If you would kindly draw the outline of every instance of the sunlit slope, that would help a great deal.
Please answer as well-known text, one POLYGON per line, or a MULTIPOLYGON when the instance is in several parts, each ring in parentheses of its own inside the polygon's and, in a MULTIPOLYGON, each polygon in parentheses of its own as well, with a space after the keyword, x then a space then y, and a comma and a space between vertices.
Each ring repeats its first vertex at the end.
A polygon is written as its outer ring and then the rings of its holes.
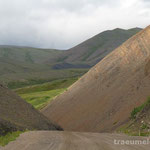
POLYGON ((43 114, 47 116, 50 119, 56 122, 62 126, 65 130, 82 131, 104 132, 108 131, 112 131, 121 125, 127 122, 133 109, 144 102, 150 94, 150 26, 145 29, 131 38, 118 48, 106 57, 95 66, 91 70, 72 86, 71 86, 69 90, 55 99, 50 105, 43 110, 43 114))

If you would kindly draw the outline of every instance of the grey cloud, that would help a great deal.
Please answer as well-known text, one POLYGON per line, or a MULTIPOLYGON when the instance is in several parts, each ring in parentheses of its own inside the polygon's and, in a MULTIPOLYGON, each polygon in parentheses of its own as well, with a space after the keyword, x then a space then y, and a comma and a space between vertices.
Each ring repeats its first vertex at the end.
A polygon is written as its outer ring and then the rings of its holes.
POLYGON ((150 4, 150 1, 148 0, 141 0, 144 2, 149 2, 150 4))
POLYGON ((115 0, 28 0, 0 0, 0 21, 1 19, 0 28, 0 44, 23 45, 38 47, 44 47, 59 48, 63 49, 72 47, 84 40, 104 30, 108 29, 112 29, 117 27, 128 28, 137 26, 144 27, 149 24, 149 15, 150 11, 148 8, 148 1, 144 0, 133 0, 127 1, 115 0), (129 5, 131 7, 125 7, 129 5))

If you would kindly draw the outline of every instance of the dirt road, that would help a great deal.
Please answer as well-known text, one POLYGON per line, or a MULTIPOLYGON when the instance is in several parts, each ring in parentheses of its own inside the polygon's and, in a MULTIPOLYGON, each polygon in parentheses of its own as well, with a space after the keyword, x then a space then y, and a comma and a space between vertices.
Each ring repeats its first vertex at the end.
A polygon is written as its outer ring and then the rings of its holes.
POLYGON ((141 144, 135 144, 134 146, 133 142, 138 142, 135 140, 140 140, 140 142, 143 142, 143 140, 147 140, 149 138, 137 137, 131 137, 124 135, 113 134, 85 133, 70 132, 66 132, 48 131, 50 132, 44 131, 36 131, 32 132, 28 132, 21 135, 16 141, 12 142, 5 147, 0 150, 149 150, 150 148, 150 143, 144 143, 147 145, 141 144), (132 144, 121 145, 120 141, 116 141, 118 140, 124 140, 124 142, 131 140, 132 144), (115 143, 119 142, 119 144, 114 144, 115 141, 115 143))

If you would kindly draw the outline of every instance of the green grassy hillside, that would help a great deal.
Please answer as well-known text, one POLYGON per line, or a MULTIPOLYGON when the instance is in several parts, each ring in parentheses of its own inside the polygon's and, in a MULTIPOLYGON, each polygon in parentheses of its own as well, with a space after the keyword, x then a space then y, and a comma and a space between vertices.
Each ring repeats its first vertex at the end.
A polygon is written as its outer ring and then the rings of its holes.
POLYGON ((8 143, 16 140, 16 138, 20 136, 20 134, 25 133, 22 131, 15 131, 17 132, 8 133, 8 134, 4 136, 0 136, 0 146, 4 146, 8 144, 8 143))
POLYGON ((131 113, 130 121, 128 122, 119 129, 119 131, 120 131, 129 135, 136 136, 149 136, 150 134, 150 97, 148 97, 148 99, 141 105, 133 109, 131 113))
POLYGON ((1 46, 0 49, 0 58, 4 60, 8 59, 9 60, 13 60, 21 62, 26 62, 24 63, 32 64, 36 63, 41 64, 45 63, 48 60, 53 60, 54 58, 59 56, 59 55, 63 52, 59 50, 47 49, 43 49, 27 47, 8 46, 1 46))
POLYGON ((22 87, 25 85, 30 85, 49 81, 57 79, 83 75, 89 68, 98 62, 117 47, 119 46, 133 35, 142 29, 137 28, 128 30, 118 29, 106 31, 101 33, 82 43, 77 46, 66 51, 49 49, 42 49, 29 47, 9 46, 0 46, 0 82, 2 82, 13 88, 22 87))
POLYGON ((58 57, 63 51, 47 49, 42 49, 26 47, 8 46, 0 46, 0 82, 5 84, 10 88, 17 88, 30 85, 39 84, 47 82, 54 80, 59 79, 83 75, 89 69, 81 69, 75 68, 77 69, 71 69, 59 70, 52 69, 52 64, 57 62, 53 60, 58 57), (47 63, 48 59, 50 61, 47 63))
POLYGON ((77 78, 67 78, 69 79, 64 79, 58 80, 43 84, 21 88, 14 91, 19 95, 25 100, 29 103, 33 105, 36 109, 40 109, 47 105, 53 98, 62 93, 71 85, 76 81, 79 79, 77 78))
POLYGON ((94 65, 97 63, 107 55, 127 40, 138 32, 142 30, 141 28, 135 28, 127 30, 117 28, 117 29, 105 31, 99 34, 80 44, 62 53, 57 61, 59 61, 62 63, 66 62, 67 63, 73 63, 78 65, 81 64, 87 64, 90 66, 94 65))
POLYGON ((5 82, 10 89, 14 89, 28 86, 33 85, 41 84, 44 83, 54 81, 52 80, 64 79, 72 77, 79 77, 86 73, 89 70, 87 69, 68 69, 64 70, 53 70, 40 72, 24 73, 15 73, 10 75, 10 74, 1 75, 0 78, 0 82, 6 81, 5 82))
POLYGON ((0 79, 2 75, 6 75, 12 76, 13 74, 26 73, 38 72, 49 71, 51 68, 51 62, 50 64, 46 64, 46 61, 50 59, 51 60, 59 55, 62 51, 54 50, 39 49, 35 48, 24 47, 6 46, 1 46, 0 49, 0 79))

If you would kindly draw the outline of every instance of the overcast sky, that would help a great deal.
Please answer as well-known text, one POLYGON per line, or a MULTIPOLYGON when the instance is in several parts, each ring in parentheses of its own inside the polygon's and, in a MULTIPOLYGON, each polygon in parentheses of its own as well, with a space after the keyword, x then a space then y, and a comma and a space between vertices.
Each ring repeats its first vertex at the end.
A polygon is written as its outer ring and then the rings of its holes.
POLYGON ((72 47, 93 36, 107 29, 122 28, 126 29, 136 27, 140 27, 144 28, 150 24, 150 0, 0 0, 0 45, 19 45, 36 47, 49 48, 66 49, 72 47))

